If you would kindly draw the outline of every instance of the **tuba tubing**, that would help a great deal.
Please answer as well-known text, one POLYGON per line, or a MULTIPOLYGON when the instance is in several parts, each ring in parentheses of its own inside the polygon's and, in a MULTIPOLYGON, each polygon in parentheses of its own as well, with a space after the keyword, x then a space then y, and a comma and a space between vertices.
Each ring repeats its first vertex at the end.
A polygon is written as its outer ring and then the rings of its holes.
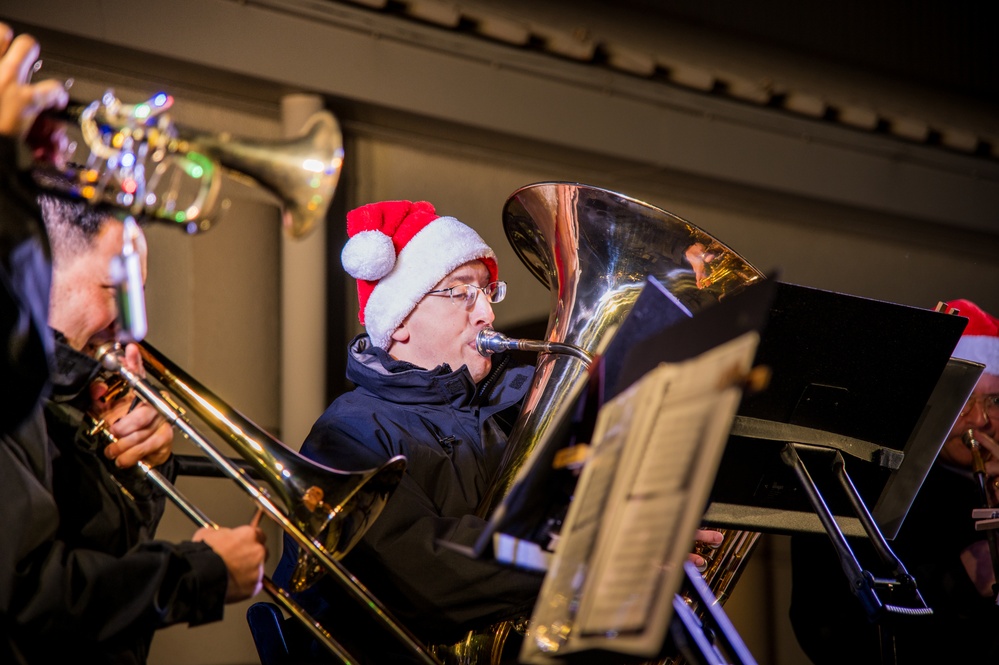
MULTIPOLYGON (((328 574, 419 661, 431 665, 439 664, 425 646, 354 576, 330 553, 324 545, 274 503, 265 489, 254 483, 247 472, 235 464, 197 431, 178 410, 151 384, 124 366, 122 348, 115 344, 106 344, 97 350, 97 359, 105 369, 121 376, 130 387, 198 448, 228 477, 253 498, 259 508, 278 524, 300 547, 300 557, 309 556, 316 580, 319 574, 328 574)), ((200 396, 189 384, 196 383, 175 366, 167 365, 164 357, 149 351, 148 345, 140 345, 144 361, 151 360, 145 371, 169 388, 186 387, 172 394, 189 406, 213 428, 221 434, 237 427, 230 418, 243 418, 225 406, 200 396)), ((385 483, 375 494, 391 493, 401 479, 405 464, 405 457, 396 456, 377 469, 362 473, 363 477, 353 488, 343 491, 335 508, 340 513, 358 496, 365 485, 385 483)), ((256 467, 259 463, 258 453, 267 446, 247 436, 245 441, 235 442, 235 449, 256 467)), ((369 519, 363 524, 365 529, 384 504, 383 500, 380 505, 367 505, 369 519)), ((285 486, 283 471, 278 477, 269 479, 269 485, 282 491, 285 486)), ((301 500, 306 504, 314 504, 317 497, 306 494, 301 500)), ((282 451, 290 453, 283 445, 277 444, 282 451)))
POLYGON ((593 361, 592 355, 580 348, 570 344, 547 341, 511 338, 490 328, 487 328, 479 331, 476 337, 476 348, 479 355, 487 356, 500 352, 515 350, 543 353, 563 354, 575 357, 588 367, 593 361))

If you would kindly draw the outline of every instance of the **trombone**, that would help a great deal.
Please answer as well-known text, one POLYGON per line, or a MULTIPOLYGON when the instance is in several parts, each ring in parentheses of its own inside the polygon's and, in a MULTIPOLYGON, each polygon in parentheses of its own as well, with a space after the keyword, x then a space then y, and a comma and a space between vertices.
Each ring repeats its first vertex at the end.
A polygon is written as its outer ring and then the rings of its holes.
MULTIPOLYGON (((227 133, 207 134, 176 126, 165 112, 173 105, 173 97, 162 92, 139 104, 123 104, 109 89, 101 99, 86 105, 73 103, 63 112, 47 114, 44 120, 77 129, 87 150, 86 156, 75 157, 77 143, 69 143, 61 154, 33 162, 32 176, 41 189, 119 211, 125 219, 124 250, 117 263, 119 310, 122 329, 139 342, 145 331, 142 279, 131 245, 136 216, 177 224, 190 233, 206 230, 224 204, 220 197, 222 170, 251 179, 281 200, 285 231, 300 238, 326 215, 343 163, 342 135, 333 114, 323 111, 312 116, 300 137, 286 141, 236 139, 227 133)), ((104 369, 118 376, 208 457, 220 471, 238 484, 299 546, 299 559, 291 587, 298 592, 328 573, 423 663, 438 663, 425 648, 339 561, 366 531, 400 481, 407 461, 400 455, 378 468, 352 474, 324 467, 299 456, 231 408, 148 345, 140 345, 146 370, 176 399, 225 439, 268 484, 270 492, 250 479, 249 474, 207 441, 157 388, 125 367, 121 345, 105 344, 95 354, 104 369), (284 504, 284 510, 274 503, 271 492, 284 504)), ((267 579, 264 586, 281 606, 304 624, 323 645, 345 662, 353 661, 337 642, 282 590, 267 579)), ((192 520, 205 527, 215 524, 150 467, 146 473, 192 520)))
MULTIPOLYGON (((146 373, 156 379, 170 396, 189 409, 231 445, 285 502, 286 511, 277 506, 266 489, 254 482, 247 471, 228 458, 198 432, 180 410, 152 384, 123 365, 124 353, 120 344, 108 343, 97 349, 96 357, 104 369, 117 375, 210 459, 214 465, 254 499, 260 510, 269 516, 299 545, 300 555, 292 585, 297 591, 306 588, 328 573, 419 660, 430 665, 439 663, 424 646, 372 593, 338 561, 370 526, 401 479, 407 462, 403 456, 395 456, 378 468, 360 472, 346 472, 324 467, 299 456, 227 405, 148 344, 139 345, 146 373)), ((276 602, 302 623, 329 650, 347 664, 354 661, 321 625, 292 600, 287 592, 266 578, 263 585, 276 602)), ((190 519, 211 529, 215 523, 188 501, 156 469, 139 467, 190 519)))
MULTIPOLYGON (((287 591, 276 585, 267 575, 262 580, 264 590, 284 609, 302 623, 327 650, 346 664, 351 663, 351 656, 327 630, 290 597, 287 591)), ((139 461, 137 465, 148 480, 158 488, 187 516, 198 526, 217 530, 221 527, 190 501, 161 473, 143 461, 139 461)))

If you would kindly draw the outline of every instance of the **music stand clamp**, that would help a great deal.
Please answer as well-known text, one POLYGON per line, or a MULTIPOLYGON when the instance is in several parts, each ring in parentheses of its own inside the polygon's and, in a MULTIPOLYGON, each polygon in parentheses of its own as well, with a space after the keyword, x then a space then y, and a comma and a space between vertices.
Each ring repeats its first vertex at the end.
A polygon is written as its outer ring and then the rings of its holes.
POLYGON ((853 592, 860 601, 869 619, 878 625, 881 637, 882 663, 896 663, 894 637, 890 620, 896 616, 927 616, 933 613, 922 597, 914 579, 891 549, 856 489, 846 470, 842 454, 836 450, 807 444, 787 443, 781 451, 782 460, 793 469, 817 515, 830 539, 853 592), (838 481, 875 551, 891 577, 877 577, 869 571, 862 568, 800 455, 799 450, 827 458, 832 473, 838 481))

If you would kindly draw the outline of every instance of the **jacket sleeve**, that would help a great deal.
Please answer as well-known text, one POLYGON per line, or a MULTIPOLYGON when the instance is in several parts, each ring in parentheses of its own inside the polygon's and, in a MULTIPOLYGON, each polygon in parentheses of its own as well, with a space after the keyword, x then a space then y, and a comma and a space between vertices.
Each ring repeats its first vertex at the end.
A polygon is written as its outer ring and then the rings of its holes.
POLYGON ((349 565, 374 588, 382 589, 393 598, 400 614, 411 621, 417 631, 425 634, 446 633, 465 628, 489 625, 497 621, 530 613, 543 579, 542 575, 503 566, 490 559, 475 559, 442 544, 447 542, 469 546, 473 545, 485 527, 485 521, 473 515, 456 518, 439 516, 435 511, 420 488, 408 476, 404 478, 385 510, 350 555, 349 565), (367 567, 377 568, 378 576, 361 572, 367 567))
POLYGON ((58 510, 47 481, 51 468, 39 416, 13 434, 0 438, 0 499, 4 507, 0 514, 5 543, 0 549, 0 613, 4 618, 4 629, 13 640, 30 645, 54 638, 86 644, 130 638, 176 622, 203 623, 221 618, 228 575, 223 562, 206 544, 189 542, 176 545, 152 540, 133 547, 120 557, 95 550, 71 547, 57 538, 58 510))
POLYGON ((16 170, 17 141, 0 135, 0 341, 0 404, 0 431, 5 431, 18 425, 30 416, 34 407, 47 392, 53 343, 47 324, 50 278, 48 241, 34 197, 36 192, 24 175, 16 170))

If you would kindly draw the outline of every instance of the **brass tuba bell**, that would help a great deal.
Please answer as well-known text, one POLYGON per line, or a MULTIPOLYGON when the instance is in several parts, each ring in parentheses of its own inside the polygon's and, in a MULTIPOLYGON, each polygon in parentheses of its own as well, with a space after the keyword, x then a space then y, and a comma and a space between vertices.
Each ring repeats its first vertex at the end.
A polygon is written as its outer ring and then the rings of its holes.
MULTIPOLYGON (((655 278, 693 314, 765 276, 730 248, 690 222, 649 204, 605 189, 574 183, 548 182, 525 186, 512 194, 504 207, 503 218, 506 235, 522 262, 550 291, 550 315, 545 341, 577 348, 591 356, 600 356, 631 310, 649 275, 655 278)), ((568 403, 586 377, 586 365, 568 354, 541 353, 532 383, 520 415, 512 430, 499 474, 480 505, 479 516, 489 516, 509 490, 515 476, 533 449, 549 436, 549 429, 572 405, 568 403)))

